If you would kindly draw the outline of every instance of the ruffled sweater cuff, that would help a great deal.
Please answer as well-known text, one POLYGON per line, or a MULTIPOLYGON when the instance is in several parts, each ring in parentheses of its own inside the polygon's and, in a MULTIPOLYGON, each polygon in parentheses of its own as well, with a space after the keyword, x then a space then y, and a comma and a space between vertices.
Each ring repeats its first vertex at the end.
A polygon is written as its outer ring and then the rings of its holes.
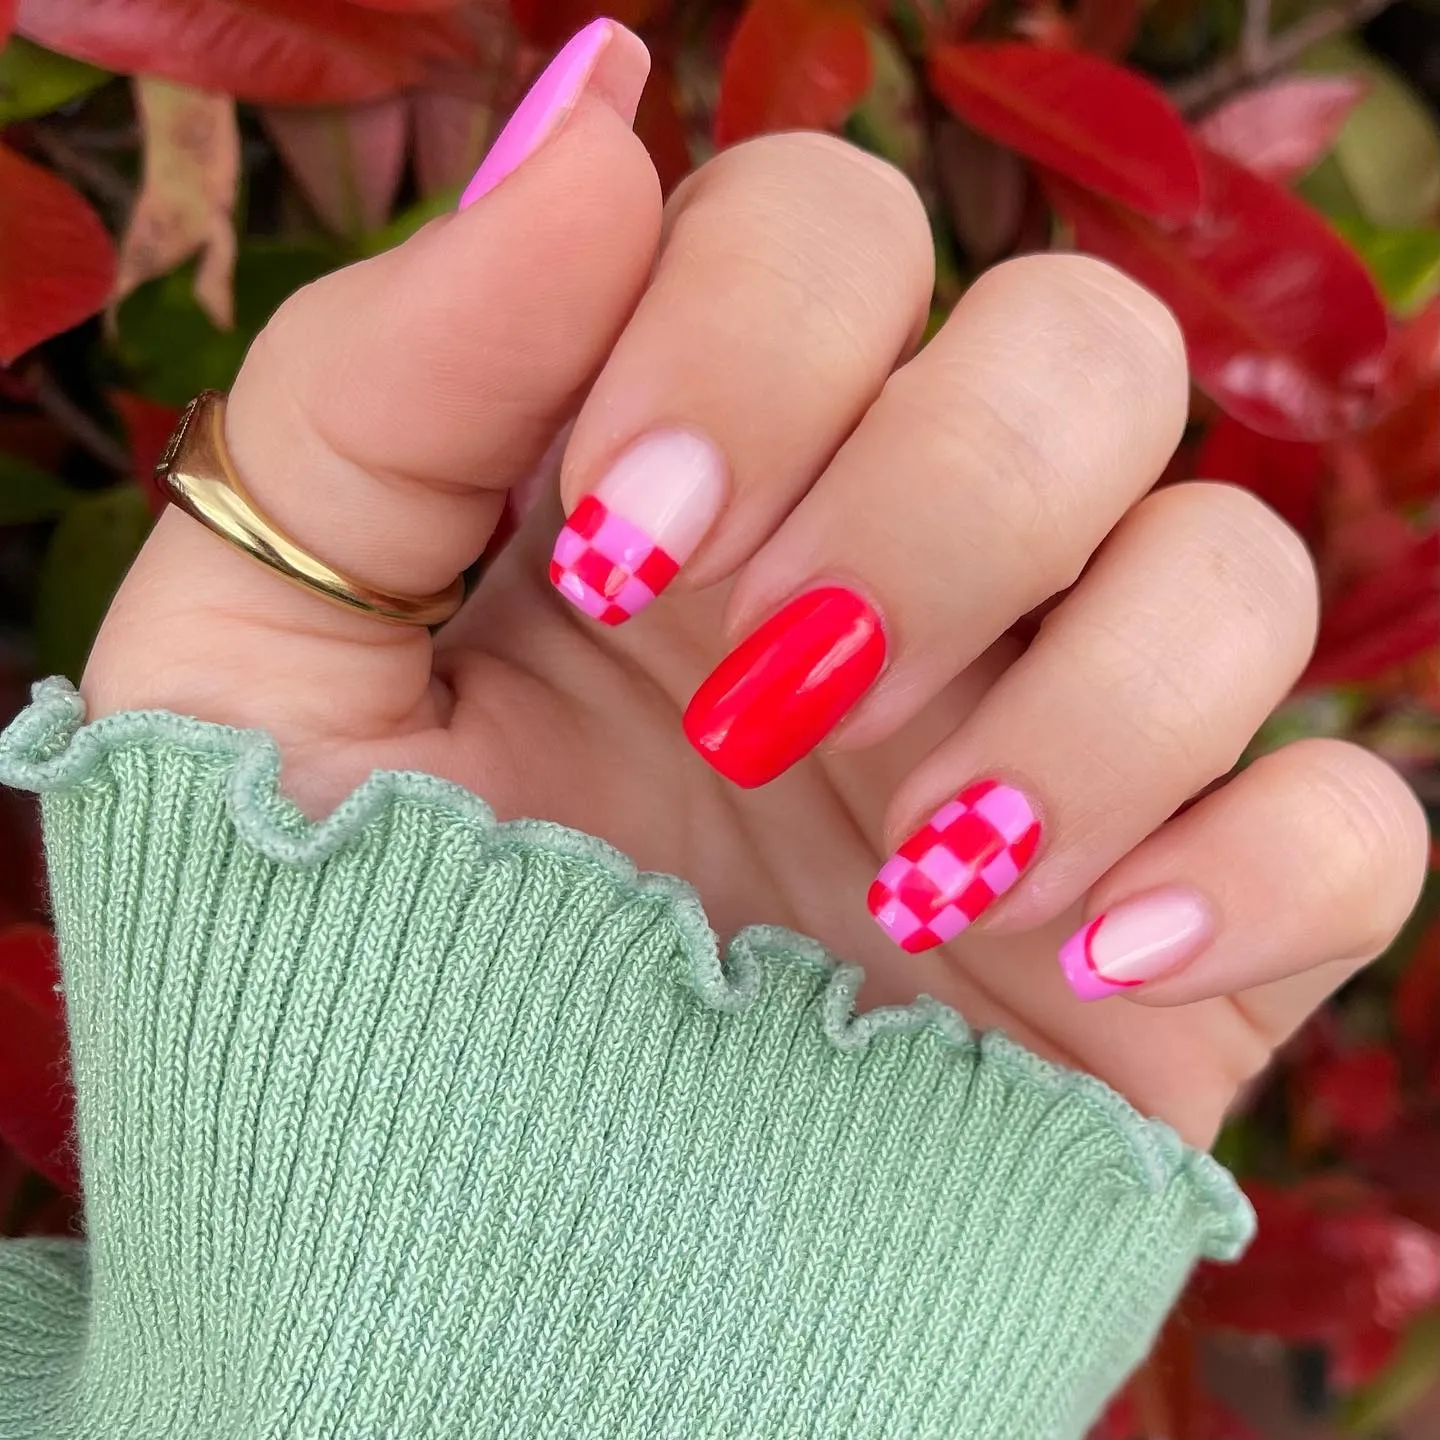
POLYGON ((751 928, 720 952, 693 891, 677 879, 641 873, 601 841, 544 822, 499 823, 475 796, 423 774, 375 774, 324 822, 310 823, 277 792, 278 756, 267 737, 162 714, 119 714, 87 726, 74 689, 51 680, 0 741, 0 780, 41 793, 74 1056, 87 1240, 0 1247, 0 1434, 7 1437, 498 1436, 1069 1440, 1139 1359, 1197 1256, 1233 1257, 1249 1237, 1252 1215, 1227 1173, 1095 1080, 1059 1069, 932 1001, 855 1015, 860 972, 791 932, 751 928))

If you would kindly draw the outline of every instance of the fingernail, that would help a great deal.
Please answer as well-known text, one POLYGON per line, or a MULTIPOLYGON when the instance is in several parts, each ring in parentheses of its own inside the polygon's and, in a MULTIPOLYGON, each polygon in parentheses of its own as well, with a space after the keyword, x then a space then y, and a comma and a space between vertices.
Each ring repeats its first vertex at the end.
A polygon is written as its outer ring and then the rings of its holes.
POLYGON ((553 550, 549 573, 555 588, 584 613, 606 624, 619 625, 643 610, 672 579, 709 529, 722 503, 726 481, 725 462, 714 446, 702 437, 686 431, 666 431, 646 437, 626 451, 568 517, 553 550))
POLYGON ((1201 950, 1212 934, 1212 917, 1204 898, 1185 888, 1168 888, 1119 903, 1085 925, 1065 942, 1059 953, 1061 968, 1074 993, 1083 1001, 1092 1001, 1145 984, 1177 969, 1201 950))
POLYGON ((700 686, 687 707, 683 721, 685 735, 705 760, 730 781, 747 789, 766 784, 805 756, 827 735, 873 683, 885 661, 886 643, 878 612, 857 593, 833 585, 808 591, 790 602, 731 651, 700 686))
POLYGON ((903 843, 880 870, 869 892, 867 904, 877 924, 904 950, 917 954, 946 942, 962 932, 1017 881, 1034 856, 1041 837, 1041 826, 1026 795, 1012 786, 986 779, 968 787, 936 812, 903 843))
POLYGON ((465 210, 496 187, 515 170, 557 130, 575 106, 616 30, 613 22, 600 18, 579 31, 561 50, 532 85, 486 155, 462 195, 458 208, 465 210))

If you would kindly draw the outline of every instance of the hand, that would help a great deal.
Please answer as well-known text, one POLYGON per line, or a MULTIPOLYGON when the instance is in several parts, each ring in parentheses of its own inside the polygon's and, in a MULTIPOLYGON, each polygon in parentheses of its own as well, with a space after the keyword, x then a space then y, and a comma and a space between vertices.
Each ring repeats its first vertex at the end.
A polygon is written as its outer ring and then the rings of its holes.
MULTIPOLYGON (((1181 336, 1161 304, 1113 270, 1074 255, 1022 258, 988 273, 918 354, 932 286, 932 245, 920 201, 898 173, 835 140, 779 135, 719 155, 661 207, 654 170, 628 127, 647 69, 639 41, 604 22, 573 42, 497 147, 462 208, 397 249, 327 278, 292 297, 257 342, 231 395, 227 432, 234 460, 261 509, 313 553, 368 585, 414 595, 439 590, 483 551, 511 491, 539 473, 539 501, 461 613, 437 635, 380 623, 293 588, 174 509, 164 515, 113 606, 83 682, 92 714, 154 706, 272 732, 283 749, 287 789, 320 814, 374 768, 424 769, 477 791, 504 817, 546 817, 604 836, 641 864, 696 883, 721 936, 752 922, 793 925, 868 969, 867 1002, 931 993, 1048 1056, 1096 1074, 1203 1145, 1246 1080, 1322 998, 1390 940, 1416 898, 1428 842, 1419 806, 1389 768, 1356 747, 1312 740, 1269 755, 1175 814, 1226 772, 1303 667, 1315 630, 1315 578, 1300 540, 1244 492, 1197 482, 1148 494, 1180 435, 1188 399, 1181 336), (661 600, 624 625, 597 624, 546 580, 563 503, 573 522, 555 573, 567 594, 617 620, 650 593, 633 585, 608 602, 587 586, 582 535, 601 514, 628 516, 682 569, 661 600), (949 943, 910 954, 871 921, 866 890, 893 848, 956 794, 993 779, 990 799, 964 798, 1002 827, 964 819, 938 855, 952 889, 984 863, 993 886, 932 917, 912 864, 889 867, 872 900, 893 934, 914 946, 977 920, 949 943), (705 762, 681 729, 686 702, 727 650, 780 611, 763 664, 749 647, 692 707, 685 724, 719 770, 764 787, 743 789, 705 762), (1055 955, 1082 918, 1109 916, 1066 956, 1080 987, 1120 997, 1079 1004, 1055 955)), ((643 571, 658 589, 674 568, 662 556, 643 571)))

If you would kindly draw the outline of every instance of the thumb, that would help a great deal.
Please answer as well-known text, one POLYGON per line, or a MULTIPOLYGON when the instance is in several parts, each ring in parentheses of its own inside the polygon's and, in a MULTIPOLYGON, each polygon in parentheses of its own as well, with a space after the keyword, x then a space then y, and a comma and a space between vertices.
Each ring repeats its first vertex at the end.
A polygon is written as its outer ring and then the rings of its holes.
MULTIPOLYGON (((291 297, 257 339, 231 392, 225 430, 231 457, 257 508, 310 554, 362 585, 411 596, 441 591, 479 556, 503 509, 505 492, 532 471, 607 354, 647 280, 660 228, 660 187, 631 123, 649 65, 642 42, 614 22, 598 21, 576 36, 541 75, 493 146, 454 214, 433 223, 401 247, 328 276, 291 297)), ((389 626, 295 586, 172 507, 162 517, 110 609, 81 685, 93 716, 123 708, 163 707, 229 723, 266 726, 282 741, 320 736, 378 739, 433 725, 441 718, 431 681, 432 641, 425 629, 389 626)))

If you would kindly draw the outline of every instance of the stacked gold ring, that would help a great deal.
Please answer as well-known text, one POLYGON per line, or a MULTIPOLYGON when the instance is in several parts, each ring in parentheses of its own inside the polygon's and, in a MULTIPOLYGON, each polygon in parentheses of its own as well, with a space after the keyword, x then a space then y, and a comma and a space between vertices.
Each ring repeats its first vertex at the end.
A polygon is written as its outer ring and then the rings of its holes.
POLYGON ((291 582, 345 608, 389 623, 433 627, 451 618, 464 600, 464 580, 460 576, 444 590, 428 596, 410 597, 377 590, 347 576, 312 555, 262 513, 251 500, 229 454, 224 433, 226 396, 216 391, 204 391, 186 409, 156 468, 156 479, 176 505, 235 548, 257 560, 291 582))

